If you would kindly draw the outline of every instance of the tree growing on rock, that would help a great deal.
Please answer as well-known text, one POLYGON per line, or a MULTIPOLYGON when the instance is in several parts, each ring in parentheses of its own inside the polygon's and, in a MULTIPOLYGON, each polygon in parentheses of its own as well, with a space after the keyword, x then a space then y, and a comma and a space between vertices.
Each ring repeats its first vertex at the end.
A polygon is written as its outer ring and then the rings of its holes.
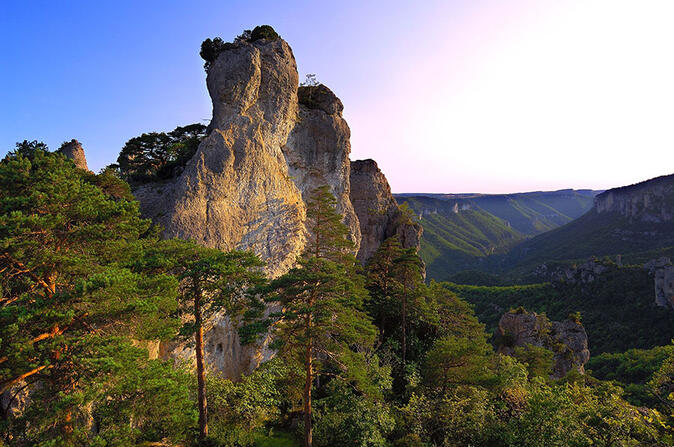
POLYGON ((171 178, 179 174, 195 153, 200 143, 206 135, 207 127, 198 123, 185 126, 180 126, 168 133, 160 132, 145 133, 126 142, 117 160, 117 167, 122 178, 131 183, 143 183, 171 178))

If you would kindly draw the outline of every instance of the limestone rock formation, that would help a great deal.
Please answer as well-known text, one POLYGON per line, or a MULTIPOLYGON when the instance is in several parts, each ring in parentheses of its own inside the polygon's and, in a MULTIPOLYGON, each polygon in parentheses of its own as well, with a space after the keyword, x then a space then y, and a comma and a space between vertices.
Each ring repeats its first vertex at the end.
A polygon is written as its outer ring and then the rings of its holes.
MULTIPOLYGON (((358 194, 351 194, 354 171, 350 162, 350 130, 342 116, 343 104, 325 85, 298 88, 298 74, 292 50, 284 40, 261 39, 251 42, 239 39, 225 48, 209 65, 206 84, 213 103, 213 117, 208 129, 209 133, 180 174, 171 180, 138 186, 133 192, 141 205, 141 212, 164 227, 164 236, 191 239, 203 245, 227 250, 236 249, 253 251, 265 261, 268 275, 274 277, 283 274, 294 265, 306 242, 306 202, 316 187, 328 185, 337 200, 338 211, 342 214, 357 248, 360 244, 362 231, 368 235, 366 247, 358 252, 359 259, 366 260, 386 237, 398 234, 405 247, 419 247, 420 225, 405 223, 383 174, 374 166, 376 171, 362 176, 357 171, 358 194), (352 204, 354 197, 361 208, 363 219, 352 204), (370 209, 378 209, 376 217, 367 216, 370 209)), ((233 379, 251 371, 272 354, 264 344, 241 347, 235 323, 222 314, 208 321, 205 336, 207 363, 233 379)), ((189 345, 168 342, 151 350, 158 356, 191 359, 195 353, 189 345)))
POLYGON ((564 377, 572 368, 584 375, 584 365, 590 358, 587 335, 581 323, 570 319, 559 322, 550 322, 545 317, 534 312, 520 311, 512 311, 504 314, 499 321, 498 331, 502 342, 498 348, 498 352, 507 355, 512 355, 516 347, 522 347, 529 345, 543 347, 553 352, 553 369, 551 377, 556 378, 564 377))
POLYGON ((533 273, 539 280, 549 281, 555 283, 582 284, 592 283, 597 277, 605 273, 611 268, 611 263, 591 258, 581 264, 576 264, 566 267, 549 267, 546 263, 537 266, 533 273))
POLYGON ((64 143, 58 150, 58 152, 62 153, 65 157, 72 160, 78 168, 83 169, 89 171, 84 151, 80 142, 74 139, 69 142, 64 143))
POLYGON ((350 198, 360 223, 361 237, 361 245, 357 257, 363 264, 372 256, 382 242, 389 237, 398 236, 401 244, 404 248, 419 247, 422 230, 421 225, 413 221, 400 210, 393 196, 388 182, 374 160, 368 159, 351 162, 351 191, 350 198))
POLYGON ((674 310, 674 266, 668 265, 657 269, 654 274, 655 296, 656 305, 663 307, 669 307, 674 310))
POLYGON ((360 245, 361 233, 359 222, 350 199, 350 130, 342 115, 343 105, 330 89, 323 85, 300 87, 298 91, 299 111, 297 123, 291 132, 283 149, 290 176, 302 193, 305 203, 316 188, 328 184, 337 201, 337 211, 344 216, 344 222, 349 228, 352 241, 356 244, 356 251, 360 245))
POLYGON ((208 70, 207 84, 213 103, 213 116, 210 133, 201 143, 195 155, 178 178, 164 185, 145 185, 134 192, 145 214, 164 226, 166 236, 194 240, 204 245, 225 250, 234 249, 252 250, 267 261, 269 275, 275 276, 289 269, 304 247, 304 230, 305 206, 300 192, 290 177, 282 149, 295 123, 297 112, 297 69, 292 51, 285 41, 260 39, 252 43, 240 42, 233 48, 222 52, 208 70))
POLYGON ((596 196, 595 201, 595 207, 598 213, 613 212, 626 217, 633 221, 655 223, 665 223, 674 221, 674 174, 659 177, 632 185, 608 190, 596 196))

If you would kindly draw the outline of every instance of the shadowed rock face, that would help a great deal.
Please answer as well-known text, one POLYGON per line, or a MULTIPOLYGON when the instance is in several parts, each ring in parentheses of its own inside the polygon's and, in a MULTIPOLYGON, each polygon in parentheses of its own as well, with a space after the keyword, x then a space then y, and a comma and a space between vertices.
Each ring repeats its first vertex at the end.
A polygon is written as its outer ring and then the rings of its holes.
POLYGON ((404 248, 419 247, 422 230, 421 225, 410 221, 400 210, 392 194, 388 181, 373 159, 355 161, 351 162, 351 192, 350 197, 359 221, 362 239, 360 249, 357 256, 361 263, 365 263, 374 253, 382 242, 389 237, 398 236, 400 243, 404 248))
POLYGON ((65 157, 72 160, 78 168, 83 169, 89 171, 84 151, 80 142, 74 139, 69 142, 64 143, 58 151, 58 152, 62 153, 65 157))
POLYGON ((595 207, 598 213, 614 212, 627 217, 632 221, 656 223, 674 222, 674 175, 659 177, 632 185, 608 190, 595 197, 595 207))
POLYGON ((553 352, 553 369, 551 377, 556 378, 564 377, 571 369, 576 369, 579 373, 584 374, 584 364, 589 361, 590 355, 588 348, 588 339, 584 327, 578 322, 568 319, 561 322, 549 322, 543 315, 539 315, 534 312, 511 312, 503 314, 500 320, 498 329, 501 340, 508 340, 507 344, 501 344, 498 348, 498 352, 507 355, 512 355, 516 347, 523 347, 530 345, 547 348, 553 352))

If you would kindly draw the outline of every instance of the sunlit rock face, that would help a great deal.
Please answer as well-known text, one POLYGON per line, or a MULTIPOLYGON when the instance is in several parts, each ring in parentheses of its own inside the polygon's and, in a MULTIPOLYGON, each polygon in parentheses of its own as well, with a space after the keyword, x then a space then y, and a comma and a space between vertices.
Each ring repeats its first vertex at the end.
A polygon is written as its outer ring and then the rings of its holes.
POLYGON ((422 228, 420 224, 410 221, 399 208, 392 194, 388 181, 373 159, 352 161, 351 166, 351 191, 350 198, 360 223, 361 237, 361 244, 357 257, 363 264, 372 256, 382 242, 389 237, 397 236, 401 244, 404 248, 414 247, 418 249, 422 232, 422 228))
MULTIPOLYGON (((179 176, 169 181, 138 186, 133 192, 141 204, 141 212, 164 227, 164 236, 193 240, 210 248, 252 250, 266 263, 266 273, 271 277, 279 276, 294 266, 307 241, 306 216, 307 202, 316 188, 327 184, 337 200, 337 209, 343 216, 359 259, 366 260, 386 237, 399 234, 404 245, 418 247, 420 226, 400 224, 402 217, 383 175, 377 168, 375 176, 356 176, 360 194, 352 193, 353 171, 350 160, 350 129, 342 116, 343 104, 326 86, 299 87, 296 63, 291 49, 285 41, 260 39, 254 42, 237 42, 221 53, 208 69, 207 85, 213 104, 213 116, 207 136, 179 176), (355 196, 362 210, 379 209, 384 221, 367 219, 363 222, 352 203, 355 196), (360 242, 363 230, 369 236, 364 252, 360 242), (384 227, 370 229, 370 224, 384 227), (368 187, 368 181, 377 183, 368 187)), ((208 321, 204 334, 207 364, 233 380, 249 372, 274 354, 263 343, 253 346, 241 346, 235 322, 221 314, 208 321)), ((189 343, 171 342, 154 349, 158 357, 194 360, 194 347, 189 343)))
POLYGON ((337 202, 337 210, 344 218, 344 222, 349 229, 351 239, 355 244, 356 253, 360 245, 361 237, 360 225, 350 199, 350 128, 342 116, 343 105, 330 89, 323 85, 300 87, 298 92, 299 110, 297 122, 290 134, 283 150, 288 166, 289 174, 302 193, 303 199, 307 202, 317 187, 328 185, 337 202))
POLYGON ((74 139, 66 143, 57 151, 62 153, 65 157, 73 161, 78 168, 83 169, 88 171, 89 170, 83 148, 80 142, 74 139))
POLYGON ((294 263, 304 246, 305 205, 300 191, 290 177, 286 161, 281 149, 295 124, 298 110, 297 97, 298 76, 293 53, 285 41, 261 39, 252 43, 243 42, 221 53, 208 70, 207 85, 213 104, 213 116, 209 133, 177 179, 165 185, 148 184, 135 191, 144 213, 164 226, 164 236, 194 240, 206 246, 229 250, 233 249, 252 250, 267 262, 268 274, 275 276, 287 271, 294 263))

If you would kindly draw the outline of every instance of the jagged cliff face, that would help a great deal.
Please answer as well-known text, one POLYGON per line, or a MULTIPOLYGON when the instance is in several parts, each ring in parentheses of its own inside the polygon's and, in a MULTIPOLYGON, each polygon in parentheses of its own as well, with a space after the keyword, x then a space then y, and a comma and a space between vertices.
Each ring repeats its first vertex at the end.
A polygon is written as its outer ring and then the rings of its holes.
MULTIPOLYGON (((213 104, 213 116, 208 135, 178 177, 167 182, 147 184, 134 190, 143 214, 164 227, 164 236, 194 240, 203 245, 222 249, 252 250, 265 261, 268 275, 272 277, 283 274, 294 265, 306 242, 306 202, 318 186, 328 185, 337 200, 337 206, 350 230, 350 237, 360 249, 356 255, 363 262, 369 258, 384 239, 397 234, 405 247, 419 246, 420 225, 405 224, 385 178, 378 168, 368 171, 357 168, 364 162, 349 163, 350 130, 342 115, 343 106, 340 100, 325 86, 301 87, 298 94, 298 74, 292 50, 285 41, 260 39, 254 42, 237 42, 218 56, 208 69, 207 84, 213 104), (361 245, 361 233, 367 234, 367 244, 361 245), (354 180, 357 185, 355 194, 352 187, 354 180)), ((257 346, 241 346, 235 324, 221 313, 206 324, 205 339, 207 363, 232 379, 251 371, 272 354, 263 343, 257 346)), ((193 348, 185 344, 169 343, 155 348, 156 356, 190 359, 194 356, 193 348)))
POLYGON ((550 322, 544 317, 533 312, 507 312, 500 318, 498 330, 502 340, 509 339, 508 344, 501 344, 498 348, 498 352, 507 355, 512 355, 516 347, 524 347, 528 345, 543 347, 553 352, 553 368, 551 378, 562 378, 573 369, 584 375, 584 364, 590 359, 590 353, 588 349, 588 339, 584 327, 578 322, 568 319, 561 322, 550 322))
POLYGON ((388 182, 374 160, 369 159, 351 162, 351 192, 350 197, 359 221, 362 240, 360 249, 357 256, 363 264, 372 256, 382 242, 389 237, 397 236, 404 248, 414 247, 418 248, 422 232, 421 225, 411 221, 402 213, 393 197, 388 182))
POLYGON ((595 197, 595 207, 598 213, 614 212, 629 218, 634 221, 658 223, 674 222, 674 174, 653 179, 633 185, 609 190, 595 197))

